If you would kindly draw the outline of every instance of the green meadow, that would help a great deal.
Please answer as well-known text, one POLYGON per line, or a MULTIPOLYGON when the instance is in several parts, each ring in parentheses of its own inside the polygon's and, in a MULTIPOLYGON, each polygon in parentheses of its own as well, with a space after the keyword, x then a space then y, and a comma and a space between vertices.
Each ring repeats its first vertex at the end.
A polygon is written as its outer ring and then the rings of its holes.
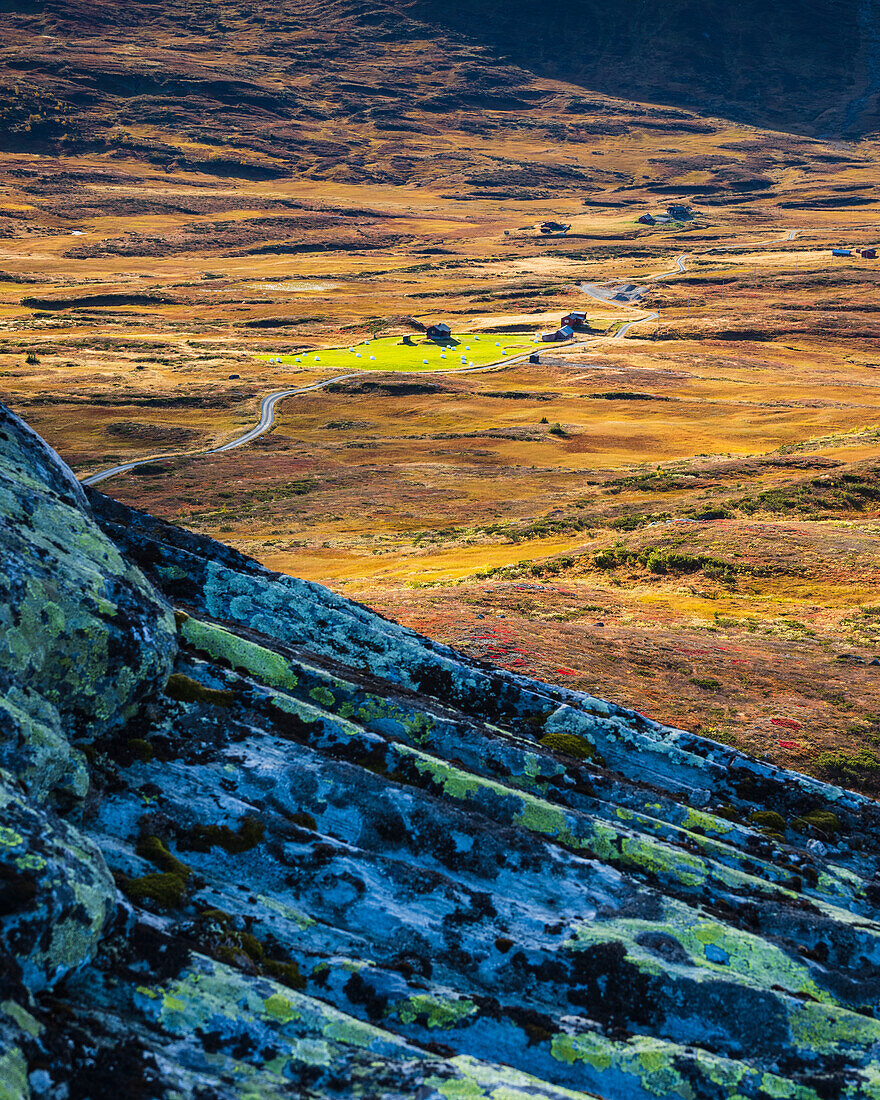
POLYGON ((256 355, 260 360, 281 365, 321 366, 335 370, 367 370, 404 372, 434 371, 472 366, 483 366, 538 348, 532 337, 522 334, 486 333, 454 336, 443 344, 414 337, 412 344, 403 343, 399 337, 381 338, 362 342, 355 345, 284 355, 256 355))

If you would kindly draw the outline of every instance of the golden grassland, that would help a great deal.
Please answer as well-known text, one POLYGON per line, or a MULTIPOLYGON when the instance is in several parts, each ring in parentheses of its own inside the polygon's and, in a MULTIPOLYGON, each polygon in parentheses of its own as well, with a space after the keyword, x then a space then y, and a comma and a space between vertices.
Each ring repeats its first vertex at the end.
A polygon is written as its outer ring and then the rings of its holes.
MULTIPOLYGON (((592 692, 783 762, 878 792, 880 657, 880 296, 876 261, 831 258, 832 246, 872 244, 880 233, 878 203, 846 206, 846 195, 865 192, 878 155, 875 145, 836 146, 712 121, 701 132, 641 129, 632 104, 615 107, 629 120, 629 132, 561 143, 521 122, 476 135, 454 129, 409 136, 410 180, 399 183, 304 177, 254 181, 166 171, 120 157, 2 154, 0 269, 0 390, 82 475, 133 457, 203 449, 228 440, 255 423, 263 394, 327 379, 350 367, 370 373, 281 403, 275 430, 248 447, 220 455, 173 459, 102 483, 102 491, 238 546, 273 568, 320 581, 479 658, 592 692), (575 167, 597 180, 587 192, 549 181, 552 197, 477 198, 464 177, 488 162, 575 167), (570 347, 540 347, 540 364, 523 362, 534 332, 556 326, 569 309, 584 309, 600 331, 657 310, 623 340, 581 333, 570 347), (439 350, 424 351, 422 325, 447 319, 476 366, 516 354, 521 361, 482 373, 442 374, 439 350), (21 181, 62 169, 83 176, 61 214, 21 181), (690 186, 700 217, 679 227, 640 227, 638 214, 676 200, 690 186), (218 204, 206 213, 121 214, 127 200, 174 196, 218 204), (609 279, 648 287, 638 308, 588 298, 581 285, 609 279), (720 166, 772 182, 761 193, 712 191, 720 166), (572 224, 567 237, 541 237, 536 225, 548 217, 572 224), (651 282, 684 253, 687 271, 651 282)), ((388 161, 387 138, 364 131, 365 165, 388 161)), ((190 148, 182 136, 163 131, 166 144, 190 148)))

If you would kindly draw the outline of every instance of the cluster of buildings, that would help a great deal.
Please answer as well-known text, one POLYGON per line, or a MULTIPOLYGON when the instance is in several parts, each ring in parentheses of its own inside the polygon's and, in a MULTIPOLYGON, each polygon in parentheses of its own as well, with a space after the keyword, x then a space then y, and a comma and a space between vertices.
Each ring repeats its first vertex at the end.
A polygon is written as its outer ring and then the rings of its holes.
POLYGON ((853 250, 853 249, 838 248, 832 249, 832 256, 839 257, 849 257, 855 255, 865 259, 877 259, 877 249, 874 247, 866 247, 853 250))
POLYGON ((565 236, 571 227, 570 224, 565 224, 554 221, 547 221, 540 224, 539 229, 541 234, 546 235, 565 236))
MULTIPOLYGON (((564 342, 570 340, 577 331, 592 331, 586 313, 581 311, 571 311, 561 318, 560 327, 555 331, 540 335, 541 343, 564 342)), ((450 326, 443 322, 437 322, 428 326, 425 333, 427 339, 443 343, 452 339, 450 326)), ((536 357, 533 362, 539 361, 536 357)))
POLYGON ((571 339, 576 331, 591 330, 585 312, 573 311, 562 317, 560 326, 555 332, 542 334, 541 342, 563 342, 571 339))
POLYGON ((645 213, 637 219, 639 223, 647 225, 664 224, 668 224, 672 222, 679 222, 692 220, 695 216, 695 212, 688 206, 680 204, 675 204, 668 206, 665 214, 657 214, 645 213))

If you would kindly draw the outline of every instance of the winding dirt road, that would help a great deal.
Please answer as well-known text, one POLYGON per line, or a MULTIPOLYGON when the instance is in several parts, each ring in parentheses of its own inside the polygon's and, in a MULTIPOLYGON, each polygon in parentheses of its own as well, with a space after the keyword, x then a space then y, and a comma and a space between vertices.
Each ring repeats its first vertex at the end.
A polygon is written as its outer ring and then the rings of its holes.
MULTIPOLYGON (((369 374, 383 373, 379 370, 359 370, 304 386, 273 392, 261 398, 259 421, 255 426, 239 436, 219 446, 192 451, 157 454, 120 464, 80 479, 82 484, 88 486, 96 485, 112 477, 149 463, 174 458, 194 458, 227 452, 246 445, 272 429, 274 425, 276 405, 285 398, 316 391, 333 384, 369 374)), ((453 374, 487 372, 525 361, 531 352, 478 367, 454 368, 447 370, 416 372, 397 372, 409 378, 429 374, 453 374)), ((676 256, 674 268, 645 278, 644 282, 651 282, 685 272, 689 252, 676 256)), ((623 324, 613 336, 612 340, 623 340, 632 326, 657 319, 660 314, 652 311, 623 324)), ((604 304, 613 304, 609 298, 590 287, 607 286, 610 281, 600 284, 582 284, 583 291, 604 304)), ((791 229, 785 237, 762 243, 767 244, 794 240, 798 231, 791 229)), ((740 246, 726 246, 726 248, 703 251, 720 251, 740 246)), ((626 308, 637 309, 637 304, 627 304, 626 308)))
MULTIPOLYGON (((202 457, 234 450, 249 443, 270 430, 274 426, 276 405, 285 398, 319 390, 332 384, 367 375, 382 374, 382 370, 360 370, 329 378, 306 386, 274 392, 262 397, 260 407, 260 419, 256 425, 243 434, 219 446, 193 451, 161 453, 117 465, 80 479, 81 484, 88 486, 96 485, 109 478, 146 464, 168 459, 202 457)), ((532 352, 528 352, 478 367, 453 368, 445 370, 433 370, 417 372, 393 372, 407 378, 427 375, 473 373, 493 371, 526 360, 532 352)))
MULTIPOLYGON (((645 277, 644 282, 651 282, 686 272, 686 261, 692 253, 685 253, 676 257, 673 269, 645 277)), ((611 338, 615 340, 622 340, 633 326, 658 319, 659 315, 656 311, 651 311, 641 316, 623 324, 611 338)), ((608 286, 609 281, 598 284, 582 284, 581 289, 588 295, 605 304, 614 304, 613 299, 593 288, 608 286)), ((765 244, 786 243, 794 240, 799 231, 792 229, 785 236, 758 243, 765 244)), ((693 254, 700 255, 738 249, 740 245, 732 245, 702 250, 693 254)), ((640 307, 635 303, 616 303, 625 308, 636 309, 640 307)))

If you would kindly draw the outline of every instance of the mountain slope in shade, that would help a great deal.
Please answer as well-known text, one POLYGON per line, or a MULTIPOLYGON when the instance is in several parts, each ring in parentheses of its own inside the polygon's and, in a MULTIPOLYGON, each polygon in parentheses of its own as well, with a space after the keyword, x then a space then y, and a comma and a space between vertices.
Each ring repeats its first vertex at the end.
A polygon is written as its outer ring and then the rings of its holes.
MULTIPOLYGON (((595 111, 596 103, 554 100, 555 95, 583 90, 680 107, 778 129, 828 136, 857 136, 880 128, 880 17, 872 0, 826 0, 737 3, 600 4, 592 0, 565 9, 519 0, 500 6, 477 0, 438 5, 434 0, 393 0, 367 5, 341 0, 328 8, 311 0, 289 0, 281 5, 226 0, 220 4, 152 3, 142 0, 121 6, 102 0, 7 0, 0 10, 0 150, 76 154, 106 151, 144 157, 172 168, 209 168, 214 174, 264 179, 287 174, 295 167, 368 183, 362 157, 378 133, 440 134, 456 111, 505 111, 522 124, 536 108, 552 106, 558 124, 595 111), (548 87, 547 78, 572 83, 568 89, 548 87)), ((384 169, 391 183, 410 179, 413 170, 404 142, 384 169)), ((476 134, 498 118, 470 124, 476 134)), ((612 117, 620 106, 605 104, 612 117)))
POLYGON ((502 6, 482 0, 461 0, 440 4, 433 0, 417 0, 407 10, 441 28, 454 30, 498 50, 503 56, 537 73, 610 94, 687 107, 775 129, 829 136, 857 136, 880 128, 880 8, 873 0, 746 0, 742 2, 678 0, 657 4, 586 0, 574 5, 547 5, 535 0, 515 0, 502 6))

